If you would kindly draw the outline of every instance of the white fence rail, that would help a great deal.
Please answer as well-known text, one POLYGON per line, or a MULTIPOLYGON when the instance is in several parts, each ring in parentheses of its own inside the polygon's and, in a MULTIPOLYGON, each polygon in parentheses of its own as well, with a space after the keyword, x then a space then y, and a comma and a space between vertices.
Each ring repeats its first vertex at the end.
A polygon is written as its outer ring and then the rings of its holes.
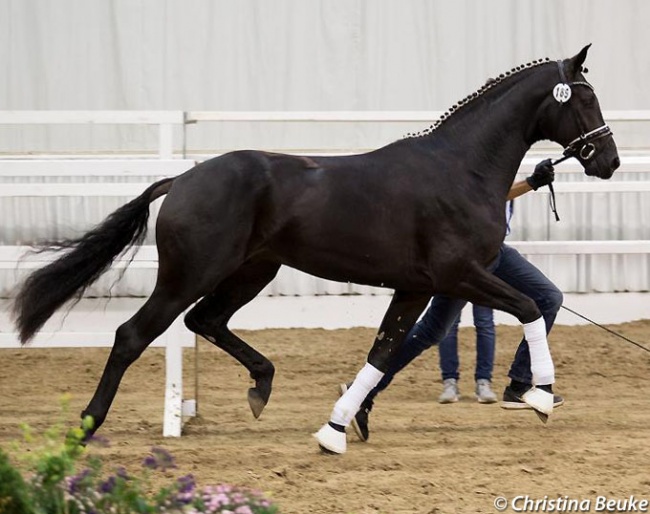
POLYGON ((86 125, 93 124, 116 125, 157 125, 159 130, 158 145, 158 158, 163 159, 172 159, 174 155, 174 127, 185 124, 185 116, 183 111, 53 111, 0 111, 0 125, 86 125))
POLYGON ((623 254, 627 255, 634 254, 650 254, 650 241, 646 240, 627 240, 623 241, 509 241, 508 245, 512 246, 517 249, 520 253, 527 255, 599 255, 623 254))
POLYGON ((66 159, 58 160, 48 159, 4 160, 0 161, 0 177, 28 178, 33 177, 47 178, 52 177, 72 177, 78 179, 89 177, 140 177, 144 176, 157 177, 165 175, 172 176, 182 173, 194 165, 194 161, 178 159, 66 159))
MULTIPOLYGON (((69 125, 150 125, 158 126, 158 141, 157 154, 160 159, 170 159, 177 155, 184 157, 188 151, 186 126, 207 123, 250 122, 299 123, 373 123, 377 124, 396 123, 431 123, 440 118, 444 111, 74 111, 41 110, 37 111, 0 111, 0 126, 69 125), (180 141, 174 140, 174 128, 180 128, 180 141)), ((632 124, 650 122, 650 110, 640 110, 630 111, 612 110, 603 112, 605 120, 611 124, 632 124)), ((25 158, 39 157, 36 153, 31 155, 23 154, 18 157, 25 158)))
MULTIPOLYGON (((188 111, 185 116, 187 123, 230 121, 249 121, 300 122, 425 122, 436 121, 445 111, 253 111, 188 111)), ((637 110, 633 111, 614 110, 602 112, 606 122, 643 122, 650 121, 650 110, 637 110)))

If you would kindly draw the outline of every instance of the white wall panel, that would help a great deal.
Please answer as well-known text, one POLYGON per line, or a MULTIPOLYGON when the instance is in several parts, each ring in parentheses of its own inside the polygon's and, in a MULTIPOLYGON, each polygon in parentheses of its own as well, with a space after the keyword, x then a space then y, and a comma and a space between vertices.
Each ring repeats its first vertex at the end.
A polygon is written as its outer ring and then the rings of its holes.
MULTIPOLYGON (((483 84, 486 79, 527 61, 543 57, 560 58, 575 54, 585 43, 594 43, 587 62, 604 109, 650 109, 650 71, 646 56, 650 3, 643 0, 464 0, 276 0, 272 2, 256 0, 0 0, 0 109, 235 110, 444 110, 483 84)), ((261 123, 235 124, 204 124, 189 129, 190 149, 207 153, 242 147, 279 148, 373 148, 423 126, 361 124, 350 126, 288 124, 281 126, 261 123)), ((0 152, 60 151, 149 150, 154 146, 156 134, 152 128, 120 127, 0 127, 0 152)), ((647 140, 649 126, 616 132, 620 141, 641 144, 647 140)))

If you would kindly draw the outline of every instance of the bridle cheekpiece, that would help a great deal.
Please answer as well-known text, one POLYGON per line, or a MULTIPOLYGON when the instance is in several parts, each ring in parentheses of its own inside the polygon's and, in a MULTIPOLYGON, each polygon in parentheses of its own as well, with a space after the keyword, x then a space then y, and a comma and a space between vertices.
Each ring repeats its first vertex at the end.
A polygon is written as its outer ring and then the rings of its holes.
MULTIPOLYGON (((592 158, 596 152, 596 148, 593 142, 604 137, 613 135, 612 131, 606 123, 599 127, 589 131, 586 131, 574 109, 570 109, 582 134, 577 137, 565 146, 563 152, 564 160, 578 155, 582 160, 586 161, 592 158)), ((565 75, 562 61, 557 61, 560 78, 560 82, 553 88, 553 96, 558 103, 572 105, 568 103, 572 95, 572 87, 577 86, 582 86, 587 87, 593 91, 593 87, 588 82, 580 81, 568 82, 565 75)))

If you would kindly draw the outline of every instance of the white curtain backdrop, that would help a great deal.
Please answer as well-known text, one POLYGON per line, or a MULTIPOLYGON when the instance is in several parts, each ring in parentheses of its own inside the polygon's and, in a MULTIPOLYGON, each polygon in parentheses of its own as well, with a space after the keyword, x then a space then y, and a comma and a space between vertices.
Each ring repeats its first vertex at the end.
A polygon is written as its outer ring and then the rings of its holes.
MULTIPOLYGON (((0 0, 0 110, 237 110, 254 111, 403 110, 421 111, 444 110, 494 76, 532 59, 572 57, 587 43, 593 43, 586 65, 604 110, 650 110, 650 61, 648 57, 650 2, 639 0, 305 0, 0 0)), ((187 127, 189 153, 204 156, 239 148, 322 150, 361 150, 379 147, 425 125, 356 123, 205 123, 187 127)), ((546 224, 548 213, 544 198, 530 195, 518 202, 513 239, 650 239, 650 202, 647 195, 629 193, 603 197, 574 194, 559 198, 561 224, 546 224)), ((34 126, 0 125, 0 157, 33 154, 132 154, 155 151, 158 134, 155 128, 114 126, 34 126)), ((43 237, 69 236, 87 228, 127 199, 0 199, 0 244, 17 245, 43 237)), ((566 291, 650 290, 650 263, 647 256, 537 257, 535 261, 566 291)), ((309 292, 332 293, 369 290, 345 285, 321 284, 286 269, 266 293, 293 294, 309 292)), ((613 127, 621 151, 649 151, 650 124, 632 123, 613 127)), ((154 271, 128 270, 125 280, 111 290, 114 295, 144 295, 152 288, 154 271)), ((8 295, 20 272, 8 271, 0 274, 0 296, 8 295)), ((110 274, 88 292, 104 296, 116 278, 110 274)), ((541 146, 558 156, 560 148, 541 146)))
MULTIPOLYGON (((0 110, 281 110, 445 110, 493 76, 539 57, 562 58, 576 54, 585 44, 594 43, 588 58, 589 79, 595 86, 604 109, 650 109, 650 62, 647 57, 650 4, 644 0, 305 0, 0 0, 0 110)), ((364 124, 353 127, 251 124, 206 124, 189 129, 189 148, 209 153, 231 148, 373 148, 396 138, 415 127, 364 124)), ((112 127, 4 127, 0 127, 0 152, 137 150, 154 148, 155 129, 112 127)), ((648 132, 638 136, 636 128, 625 135, 625 146, 646 144, 648 132)))

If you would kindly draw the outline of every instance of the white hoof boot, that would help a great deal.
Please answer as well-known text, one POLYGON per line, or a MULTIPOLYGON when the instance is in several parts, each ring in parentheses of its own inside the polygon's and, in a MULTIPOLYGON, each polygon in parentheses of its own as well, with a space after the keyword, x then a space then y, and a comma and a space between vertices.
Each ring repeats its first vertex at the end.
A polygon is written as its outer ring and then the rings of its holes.
POLYGON ((548 416, 553 412, 554 398, 553 394, 533 386, 522 396, 522 400, 536 411, 545 415, 548 416))
POLYGON ((338 454, 342 454, 346 452, 346 436, 345 432, 339 432, 326 423, 319 431, 313 434, 313 435, 317 440, 321 449, 326 452, 338 454))

